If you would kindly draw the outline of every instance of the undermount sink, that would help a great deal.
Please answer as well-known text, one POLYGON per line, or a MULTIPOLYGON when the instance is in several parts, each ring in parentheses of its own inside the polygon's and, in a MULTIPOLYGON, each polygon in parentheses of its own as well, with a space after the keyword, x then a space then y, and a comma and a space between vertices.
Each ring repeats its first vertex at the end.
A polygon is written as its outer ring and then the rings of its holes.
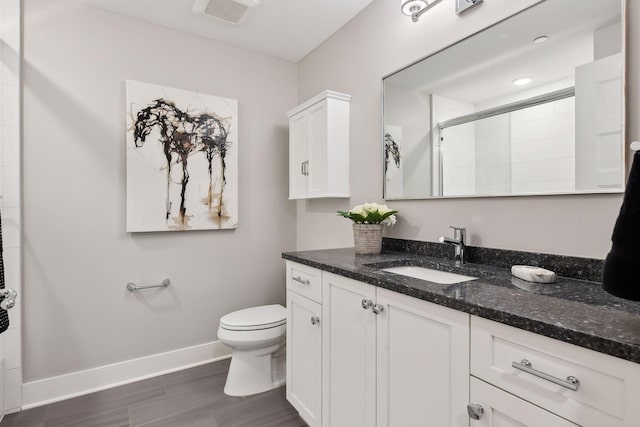
POLYGON ((390 272, 395 274, 407 276, 441 284, 451 284, 474 280, 478 278, 459 274, 415 266, 399 266, 397 267, 383 268, 382 271, 390 272))

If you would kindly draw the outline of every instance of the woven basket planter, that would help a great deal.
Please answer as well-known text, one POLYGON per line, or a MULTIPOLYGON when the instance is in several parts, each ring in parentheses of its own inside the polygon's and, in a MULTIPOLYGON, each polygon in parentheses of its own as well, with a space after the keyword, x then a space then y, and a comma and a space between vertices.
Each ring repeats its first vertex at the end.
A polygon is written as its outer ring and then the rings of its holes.
POLYGON ((383 224, 362 224, 354 223, 353 226, 355 250, 357 254, 378 254, 381 252, 382 244, 382 232, 383 224))

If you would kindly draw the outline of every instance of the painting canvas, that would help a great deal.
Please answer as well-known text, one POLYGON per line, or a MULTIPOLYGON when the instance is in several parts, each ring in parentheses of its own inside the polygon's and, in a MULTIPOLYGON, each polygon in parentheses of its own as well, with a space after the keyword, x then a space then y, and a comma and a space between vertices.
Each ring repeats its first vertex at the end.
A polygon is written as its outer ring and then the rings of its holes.
POLYGON ((402 141, 402 126, 384 125, 384 145, 385 151, 384 155, 385 189, 385 198, 403 197, 403 165, 401 153, 402 141))
POLYGON ((236 228, 238 224, 238 107, 237 100, 134 81, 126 81, 127 123, 126 158, 127 232, 198 230, 211 230, 236 228))

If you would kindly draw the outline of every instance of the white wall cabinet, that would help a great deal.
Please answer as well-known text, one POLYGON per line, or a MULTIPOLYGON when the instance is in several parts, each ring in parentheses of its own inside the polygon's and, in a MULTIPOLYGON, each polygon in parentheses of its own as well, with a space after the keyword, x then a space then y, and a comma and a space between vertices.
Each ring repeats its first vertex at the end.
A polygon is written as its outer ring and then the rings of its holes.
POLYGON ((289 154, 290 162, 289 179, 290 183, 289 198, 294 199, 341 197, 349 197, 349 132, 350 96, 332 91, 326 91, 288 112, 289 122, 289 154))

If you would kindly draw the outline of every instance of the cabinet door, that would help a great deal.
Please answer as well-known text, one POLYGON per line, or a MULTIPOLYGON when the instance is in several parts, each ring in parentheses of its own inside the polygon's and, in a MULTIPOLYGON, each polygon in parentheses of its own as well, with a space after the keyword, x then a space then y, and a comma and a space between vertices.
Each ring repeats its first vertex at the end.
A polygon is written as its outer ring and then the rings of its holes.
POLYGON ((468 314, 383 289, 377 288, 377 304, 383 306, 383 310, 377 317, 377 391, 378 427, 415 426, 464 427, 470 425, 466 409, 469 393, 469 318, 468 314))
POLYGON ((291 291, 287 291, 287 366, 286 377, 287 399, 310 427, 320 427, 321 413, 321 360, 322 355, 321 340, 322 339, 320 317, 321 305, 291 291))
POLYGON ((307 168, 309 135, 308 114, 304 111, 290 118, 289 123, 289 138, 290 150, 289 157, 289 199, 305 198, 307 194, 307 179, 306 172, 307 168))
POLYGON ((473 377, 471 377, 471 389, 470 400, 472 404, 479 404, 482 408, 483 412, 478 420, 471 420, 470 427, 571 427, 578 426, 549 412, 473 377))
POLYGON ((375 288, 370 285, 329 273, 323 272, 323 317, 326 321, 323 327, 323 425, 335 427, 376 427, 376 337, 375 332, 376 316, 366 302, 375 303, 375 288))
POLYGON ((326 195, 327 191, 327 164, 328 160, 327 155, 327 136, 328 128, 327 115, 328 113, 326 100, 309 108, 308 112, 309 146, 309 152, 307 192, 309 197, 316 197, 326 195))

